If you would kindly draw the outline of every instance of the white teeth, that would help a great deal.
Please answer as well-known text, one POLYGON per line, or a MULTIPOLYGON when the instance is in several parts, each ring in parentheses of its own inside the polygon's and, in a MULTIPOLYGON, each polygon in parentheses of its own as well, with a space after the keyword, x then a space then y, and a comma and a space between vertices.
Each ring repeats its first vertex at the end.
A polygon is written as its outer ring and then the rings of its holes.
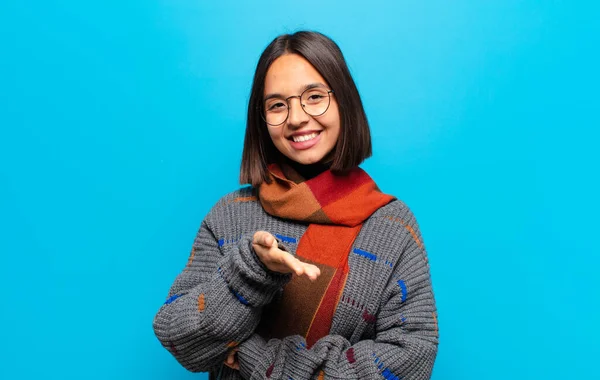
POLYGON ((302 142, 310 140, 314 138, 319 134, 315 132, 307 135, 297 136, 293 136, 293 141, 296 142, 302 142))

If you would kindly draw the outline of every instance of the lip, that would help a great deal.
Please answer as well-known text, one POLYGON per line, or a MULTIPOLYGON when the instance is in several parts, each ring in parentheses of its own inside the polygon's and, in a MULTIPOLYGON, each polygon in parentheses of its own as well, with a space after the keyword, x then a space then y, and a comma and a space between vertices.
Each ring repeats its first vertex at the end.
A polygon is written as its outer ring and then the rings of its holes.
POLYGON ((306 130, 304 131, 296 132, 286 137, 289 140, 296 136, 301 136, 310 134, 315 133, 320 133, 323 131, 321 130, 306 130))
POLYGON ((290 136, 290 138, 293 136, 300 136, 317 132, 318 134, 316 137, 310 140, 301 142, 295 142, 292 140, 288 140, 292 148, 296 150, 304 150, 309 149, 316 145, 320 140, 322 133, 322 131, 306 131, 308 132, 304 132, 296 133, 290 136))

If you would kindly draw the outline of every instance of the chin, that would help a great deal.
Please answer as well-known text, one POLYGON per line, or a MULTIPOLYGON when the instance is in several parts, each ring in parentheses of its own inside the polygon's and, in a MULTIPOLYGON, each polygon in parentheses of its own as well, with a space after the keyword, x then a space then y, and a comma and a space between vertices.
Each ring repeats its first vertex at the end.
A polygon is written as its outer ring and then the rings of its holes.
POLYGON ((288 157, 292 160, 300 164, 305 165, 309 165, 314 164, 319 162, 324 158, 320 156, 312 156, 310 157, 288 157))

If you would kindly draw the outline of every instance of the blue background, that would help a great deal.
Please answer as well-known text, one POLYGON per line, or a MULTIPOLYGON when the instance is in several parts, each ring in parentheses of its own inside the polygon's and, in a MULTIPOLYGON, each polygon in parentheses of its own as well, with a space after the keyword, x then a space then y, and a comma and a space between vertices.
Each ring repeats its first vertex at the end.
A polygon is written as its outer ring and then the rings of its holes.
POLYGON ((591 1, 372 1, 366 2, 210 1, 2 1, 0 5, 0 279, 2 287, 0 379, 198 379, 206 376, 187 372, 161 347, 150 325, 176 275, 184 267, 196 230, 208 210, 222 195, 236 189, 250 83, 259 54, 277 34, 308 28, 329 34, 342 48, 363 98, 372 129, 375 155, 363 165, 383 190, 405 200, 419 220, 429 254, 439 314, 440 346, 433 379, 600 379, 597 362, 600 351, 600 298, 598 232, 599 55, 598 4, 591 1))

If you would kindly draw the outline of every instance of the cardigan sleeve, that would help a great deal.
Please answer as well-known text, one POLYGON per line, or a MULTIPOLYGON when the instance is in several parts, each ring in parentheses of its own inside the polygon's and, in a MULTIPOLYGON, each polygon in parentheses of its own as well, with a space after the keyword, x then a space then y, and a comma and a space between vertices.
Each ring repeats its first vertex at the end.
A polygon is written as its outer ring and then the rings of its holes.
POLYGON ((274 295, 289 279, 290 275, 280 275, 266 270, 255 254, 251 246, 252 236, 247 234, 240 237, 236 244, 230 244, 225 248, 217 241, 206 220, 203 221, 195 239, 186 267, 176 278, 168 293, 168 297, 155 316, 153 326, 155 334, 163 346, 188 370, 194 372, 203 372, 211 370, 222 363, 229 349, 250 336, 259 321, 263 305, 269 303, 274 295))
MULTIPOLYGON (((240 345, 238 354, 241 376, 248 379, 307 379, 311 378, 362 379, 385 379, 422 380, 430 378, 437 353, 438 339, 438 331, 435 304, 426 252, 419 240, 411 239, 411 243, 407 244, 385 288, 378 312, 374 339, 359 341, 353 345, 345 338, 339 335, 328 335, 320 339, 309 350, 303 337, 297 335, 287 337, 281 340, 273 339, 267 342, 257 334, 253 334, 240 345)), ((419 236, 418 226, 411 230, 419 236)))

